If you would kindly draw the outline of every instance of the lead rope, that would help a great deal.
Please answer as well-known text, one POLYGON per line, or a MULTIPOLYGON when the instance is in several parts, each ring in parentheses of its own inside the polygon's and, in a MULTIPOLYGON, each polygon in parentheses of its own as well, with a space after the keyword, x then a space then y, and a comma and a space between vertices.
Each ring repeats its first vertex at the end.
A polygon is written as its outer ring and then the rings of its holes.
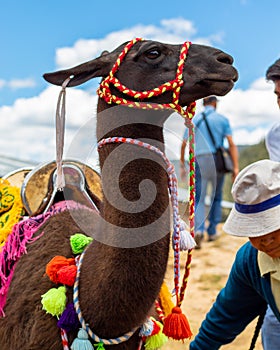
MULTIPOLYGON (((154 146, 136 139, 120 137, 108 137, 110 138, 102 139, 98 144, 98 149, 102 148, 104 145, 112 143, 124 143, 138 146, 149 150, 161 156, 166 164, 167 168, 166 170, 168 175, 168 187, 170 195, 172 205, 173 213, 173 231, 174 253, 174 289, 176 297, 177 302, 177 306, 181 306, 183 296, 182 292, 179 296, 180 265, 180 220, 178 204, 178 183, 173 164, 170 162, 166 156, 161 150, 154 146)), ((190 233, 188 233, 187 244, 187 249, 190 250, 194 248, 195 242, 193 238, 190 233)))
POLYGON ((249 349, 249 350, 253 350, 255 348, 256 342, 258 338, 263 322, 266 312, 266 308, 259 316, 257 322, 254 332, 249 349))

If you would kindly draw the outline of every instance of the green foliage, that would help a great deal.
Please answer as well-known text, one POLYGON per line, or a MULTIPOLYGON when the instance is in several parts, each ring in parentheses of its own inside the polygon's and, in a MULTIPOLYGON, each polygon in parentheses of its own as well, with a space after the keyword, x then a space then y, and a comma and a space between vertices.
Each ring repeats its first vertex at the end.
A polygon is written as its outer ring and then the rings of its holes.
MULTIPOLYGON (((264 159, 268 159, 269 157, 266 149, 265 142, 263 139, 260 143, 254 145, 248 146, 240 146, 238 147, 239 151, 239 167, 241 171, 244 168, 248 165, 259 160, 264 159)), ((232 181, 231 174, 227 174, 225 180, 223 195, 223 199, 227 201, 233 201, 231 194, 232 181)))

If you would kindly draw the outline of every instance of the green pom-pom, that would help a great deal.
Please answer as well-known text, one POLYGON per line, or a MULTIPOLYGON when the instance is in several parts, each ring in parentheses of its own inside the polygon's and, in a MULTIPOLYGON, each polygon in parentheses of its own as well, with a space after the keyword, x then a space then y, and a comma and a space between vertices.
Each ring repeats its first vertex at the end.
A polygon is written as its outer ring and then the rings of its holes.
POLYGON ((48 292, 41 296, 42 298, 41 302, 44 310, 48 313, 52 315, 57 317, 61 315, 64 310, 66 306, 66 286, 62 286, 58 288, 53 288, 48 291, 48 292))
POLYGON ((102 342, 98 342, 100 343, 94 344, 94 346, 95 350, 105 350, 104 344, 102 342))
POLYGON ((92 238, 80 233, 76 233, 70 237, 70 243, 73 254, 81 254, 88 244, 92 242, 93 238, 92 238))
POLYGON ((88 339, 88 337, 87 333, 84 329, 80 329, 77 337, 73 342, 71 346, 71 350, 92 350, 94 349, 91 343, 88 339))
POLYGON ((158 349, 164 345, 168 340, 168 337, 164 334, 162 332, 163 327, 161 323, 159 322, 156 323, 159 325, 160 329, 159 333, 155 334, 156 335, 149 336, 146 338, 145 347, 146 350, 154 350, 158 349))

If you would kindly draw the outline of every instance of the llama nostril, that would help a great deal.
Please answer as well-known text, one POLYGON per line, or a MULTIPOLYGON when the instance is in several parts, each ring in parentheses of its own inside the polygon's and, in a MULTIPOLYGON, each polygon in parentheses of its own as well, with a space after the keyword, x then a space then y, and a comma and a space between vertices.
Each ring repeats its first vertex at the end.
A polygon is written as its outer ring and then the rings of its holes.
POLYGON ((221 52, 220 52, 217 58, 217 59, 219 62, 232 65, 234 60, 233 61, 233 57, 225 53, 221 52))

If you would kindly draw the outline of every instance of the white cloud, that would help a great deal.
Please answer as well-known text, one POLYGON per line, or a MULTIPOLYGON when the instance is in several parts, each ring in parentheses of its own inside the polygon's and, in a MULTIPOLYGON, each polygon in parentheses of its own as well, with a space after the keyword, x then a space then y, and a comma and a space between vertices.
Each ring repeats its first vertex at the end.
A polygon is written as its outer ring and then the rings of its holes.
POLYGON ((25 78, 27 79, 13 79, 8 81, 1 79, 0 80, 0 88, 7 87, 8 87, 14 90, 26 88, 32 88, 36 86, 36 84, 35 80, 30 78, 25 78))
POLYGON ((13 79, 7 82, 7 84, 10 88, 14 89, 29 88, 37 86, 35 80, 30 78, 25 78, 27 79, 13 79))
POLYGON ((169 32, 173 33, 176 35, 181 36, 186 34, 190 37, 191 37, 196 34, 197 30, 194 26, 193 22, 186 20, 183 18, 174 18, 172 19, 165 19, 161 21, 162 26, 169 32))
MULTIPOLYGON (((11 106, 5 106, 0 108, 0 115, 2 120, 8 120, 8 123, 2 123, 1 128, 0 149, 3 154, 28 160, 39 161, 53 160, 55 156, 55 119, 56 103, 60 89, 54 86, 50 86, 39 95, 32 98, 23 99, 19 99, 11 106)), ((67 89, 66 104, 66 121, 65 150, 66 151, 74 136, 78 129, 91 118, 94 116, 97 97, 89 94, 90 93, 77 89, 67 89)))
POLYGON ((114 49, 124 42, 131 40, 132 38, 141 36, 145 39, 151 39, 169 43, 183 43, 188 37, 188 40, 201 44, 210 45, 214 43, 222 41, 223 34, 219 33, 213 34, 208 37, 194 37, 197 31, 192 21, 180 18, 162 20, 160 26, 148 25, 150 26, 137 25, 131 28, 126 28, 117 32, 108 34, 105 38, 88 40, 82 39, 78 40, 72 47, 66 47, 57 49, 56 54, 56 63, 59 69, 64 69, 92 59, 100 55, 103 50, 108 50, 110 51, 114 49))
MULTIPOLYGON (((218 111, 228 117, 234 130, 244 128, 248 130, 256 129, 260 127, 266 130, 271 126, 271 124, 279 120, 279 110, 276 102, 276 98, 273 92, 273 85, 266 82, 264 78, 260 78, 251 84, 248 90, 234 89, 227 95, 221 98, 218 107, 218 111)), ((237 139, 237 143, 241 143, 241 140, 237 139)))

